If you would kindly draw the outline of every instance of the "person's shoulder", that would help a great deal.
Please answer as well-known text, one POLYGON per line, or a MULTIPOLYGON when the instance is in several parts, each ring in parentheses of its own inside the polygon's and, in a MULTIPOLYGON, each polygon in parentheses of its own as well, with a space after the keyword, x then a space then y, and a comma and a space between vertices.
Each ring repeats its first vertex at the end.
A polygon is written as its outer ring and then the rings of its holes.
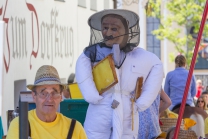
POLYGON ((135 53, 145 53, 145 54, 150 52, 148 51, 147 51, 144 49, 140 47, 136 47, 130 52, 135 53))
POLYGON ((7 137, 5 138, 9 139, 13 139, 18 137, 19 135, 19 117, 17 117, 13 119, 10 124, 9 127, 7 135, 7 137))
POLYGON ((136 55, 151 59, 158 60, 159 60, 158 56, 157 56, 153 53, 144 49, 140 47, 135 47, 132 51, 131 53, 134 55, 136 55))
POLYGON ((68 121, 71 121, 72 119, 66 116, 61 113, 57 112, 57 116, 68 121))
POLYGON ((135 55, 146 58, 146 59, 150 59, 154 61, 155 60, 159 60, 160 61, 159 57, 153 53, 144 49, 140 47, 138 47, 134 48, 134 50, 132 51, 133 55, 135 55))
POLYGON ((11 122, 9 126, 9 130, 13 130, 14 129, 19 128, 19 117, 15 117, 17 118, 14 118, 11 122))
POLYGON ((60 118, 69 122, 70 124, 72 121, 73 120, 77 121, 76 122, 77 127, 78 126, 82 126, 82 125, 78 120, 67 117, 60 113, 56 113, 58 114, 59 117, 60 115, 60 118))
POLYGON ((166 76, 167 77, 168 77, 172 76, 175 72, 175 70, 171 70, 173 71, 169 71, 166 76))
POLYGON ((19 117, 15 117, 11 122, 11 126, 13 124, 18 124, 19 122, 19 117))
POLYGON ((87 56, 88 54, 89 53, 95 53, 97 49, 101 47, 101 44, 95 44, 85 47, 84 52, 87 56))
POLYGON ((69 118, 72 123, 72 120, 75 120, 76 122, 76 126, 81 127, 82 127, 82 125, 78 120, 69 118))
POLYGON ((166 74, 171 74, 175 72, 175 70, 171 70, 173 71, 170 71, 166 74))
POLYGON ((94 62, 96 58, 97 47, 99 47, 99 44, 96 44, 89 46, 85 48, 83 53, 86 54, 84 55, 91 59, 91 62, 94 62))
POLYGON ((93 44, 95 45, 92 45, 85 47, 84 52, 87 51, 95 51, 93 50, 97 48, 96 47, 100 45, 96 44, 93 44))
POLYGON ((32 117, 36 117, 36 109, 31 109, 33 110, 28 111, 28 119, 31 119, 32 117))
POLYGON ((70 122, 70 118, 66 117, 66 116, 59 112, 57 112, 57 116, 63 119, 69 120, 70 122))
POLYGON ((28 110, 28 115, 32 115, 36 113, 34 112, 37 110, 33 109, 29 111, 28 110))

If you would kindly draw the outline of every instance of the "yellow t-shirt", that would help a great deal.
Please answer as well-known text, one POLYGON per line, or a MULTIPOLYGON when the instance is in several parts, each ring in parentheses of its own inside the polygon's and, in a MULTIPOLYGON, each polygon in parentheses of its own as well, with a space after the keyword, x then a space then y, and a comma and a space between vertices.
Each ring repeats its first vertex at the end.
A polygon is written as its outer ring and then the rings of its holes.
MULTIPOLYGON (((34 139, 66 139, 67 137, 70 126, 72 120, 71 119, 66 117, 59 113, 57 113, 57 117, 56 117, 55 121, 48 123, 42 121, 38 118, 36 114, 36 110, 30 110, 28 114, 30 124, 31 132, 31 138, 34 139)), ((19 139, 19 119, 18 117, 14 119, 13 119, 10 125, 9 130, 7 135, 7 139, 19 139)), ((77 120, 76 123, 72 137, 72 139, 87 139, 86 133, 85 132, 81 124, 77 120)), ((24 122, 28 122, 27 120, 24 122)))
POLYGON ((208 116, 205 120, 205 134, 208 134, 208 116))

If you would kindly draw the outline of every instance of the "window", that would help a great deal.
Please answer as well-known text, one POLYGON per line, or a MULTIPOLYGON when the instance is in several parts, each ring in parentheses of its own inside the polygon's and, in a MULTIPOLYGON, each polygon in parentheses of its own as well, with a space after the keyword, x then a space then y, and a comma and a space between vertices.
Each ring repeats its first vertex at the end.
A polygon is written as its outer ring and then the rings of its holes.
POLYGON ((158 29, 158 28, 160 24, 160 20, 156 18, 151 17, 147 17, 147 50, 155 54, 160 58, 161 58, 161 47, 160 40, 157 39, 155 35, 152 34, 152 31, 158 29))
POLYGON ((91 0, 90 3, 90 9, 94 11, 97 11, 97 0, 91 0))
POLYGON ((198 55, 197 61, 195 65, 195 69, 208 69, 208 59, 202 58, 202 57, 198 55))
MULTIPOLYGON (((206 34, 203 34, 201 40, 205 45, 199 46, 199 49, 197 61, 195 65, 195 69, 208 69, 208 37, 203 36, 206 34)), ((197 39, 198 35, 197 33, 194 33, 194 27, 192 27, 190 31, 190 33, 195 40, 197 39)), ((208 22, 205 23, 208 24, 208 22)))
POLYGON ((86 0, 78 0, 78 6, 86 8, 86 0))

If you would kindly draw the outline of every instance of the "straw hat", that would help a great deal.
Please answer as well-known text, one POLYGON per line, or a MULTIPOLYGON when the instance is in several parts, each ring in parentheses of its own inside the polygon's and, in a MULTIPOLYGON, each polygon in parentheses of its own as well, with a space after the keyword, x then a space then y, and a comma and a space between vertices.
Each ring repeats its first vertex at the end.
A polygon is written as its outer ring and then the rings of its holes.
POLYGON ((67 86, 66 84, 62 84, 57 71, 53 66, 48 65, 44 65, 40 67, 37 71, 35 79, 34 84, 31 84, 27 85, 27 88, 31 90, 36 86, 47 85, 57 84, 62 86, 64 90, 67 86))
POLYGON ((101 19, 106 15, 112 14, 119 15, 126 19, 128 22, 129 29, 130 28, 134 26, 139 23, 139 18, 137 14, 131 11, 122 9, 106 9, 108 10, 103 10, 94 14, 93 15, 89 17, 88 22, 89 26, 97 30, 101 30, 101 19))

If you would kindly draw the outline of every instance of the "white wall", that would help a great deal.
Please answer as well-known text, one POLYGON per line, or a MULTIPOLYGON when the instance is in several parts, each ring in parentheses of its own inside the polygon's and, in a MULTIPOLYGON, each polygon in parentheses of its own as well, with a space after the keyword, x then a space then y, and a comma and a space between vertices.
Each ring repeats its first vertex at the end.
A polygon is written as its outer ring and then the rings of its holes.
POLYGON ((3 62, 3 53, 4 39, 4 22, 2 21, 0 21, 0 116, 2 113, 2 106, 3 108, 2 104, 3 90, 3 65, 4 67, 3 62))
MULTIPOLYGON (((90 10, 90 0, 86 0, 87 4, 86 8, 78 7, 78 1, 74 0, 65 0, 65 2, 61 2, 53 0, 20 0, 16 1, 8 0, 1 0, 0 4, 3 10, 0 14, 0 20, 5 20, 4 41, 5 41, 3 54, 5 59, 3 69, 3 80, 0 80, 3 84, 3 91, 0 92, 0 99, 3 97, 2 101, 0 100, 0 107, 2 105, 2 109, 0 108, 5 134, 7 133, 6 122, 7 121, 6 114, 6 110, 12 110, 17 105, 15 101, 18 95, 19 90, 26 89, 25 84, 33 84, 36 72, 39 67, 43 65, 53 65, 58 71, 60 78, 64 79, 68 79, 69 74, 75 72, 75 65, 78 57, 86 46, 88 46, 90 37, 90 30, 87 21, 88 17, 97 11, 90 10), (18 88, 18 81, 20 80, 24 80, 18 88)), ((104 0, 97 0, 98 11, 99 10, 103 9, 104 0)), ((110 5, 113 6, 113 1, 110 1, 110 5)), ((0 39, 0 46, 2 46, 2 42, 0 39)), ((1 56, 0 60, 2 61, 1 56)))
POLYGON ((13 90, 14 94, 14 109, 17 107, 19 107, 19 96, 21 91, 23 91, 27 90, 26 87, 26 80, 24 79, 22 80, 20 80, 14 81, 14 92, 13 90))

